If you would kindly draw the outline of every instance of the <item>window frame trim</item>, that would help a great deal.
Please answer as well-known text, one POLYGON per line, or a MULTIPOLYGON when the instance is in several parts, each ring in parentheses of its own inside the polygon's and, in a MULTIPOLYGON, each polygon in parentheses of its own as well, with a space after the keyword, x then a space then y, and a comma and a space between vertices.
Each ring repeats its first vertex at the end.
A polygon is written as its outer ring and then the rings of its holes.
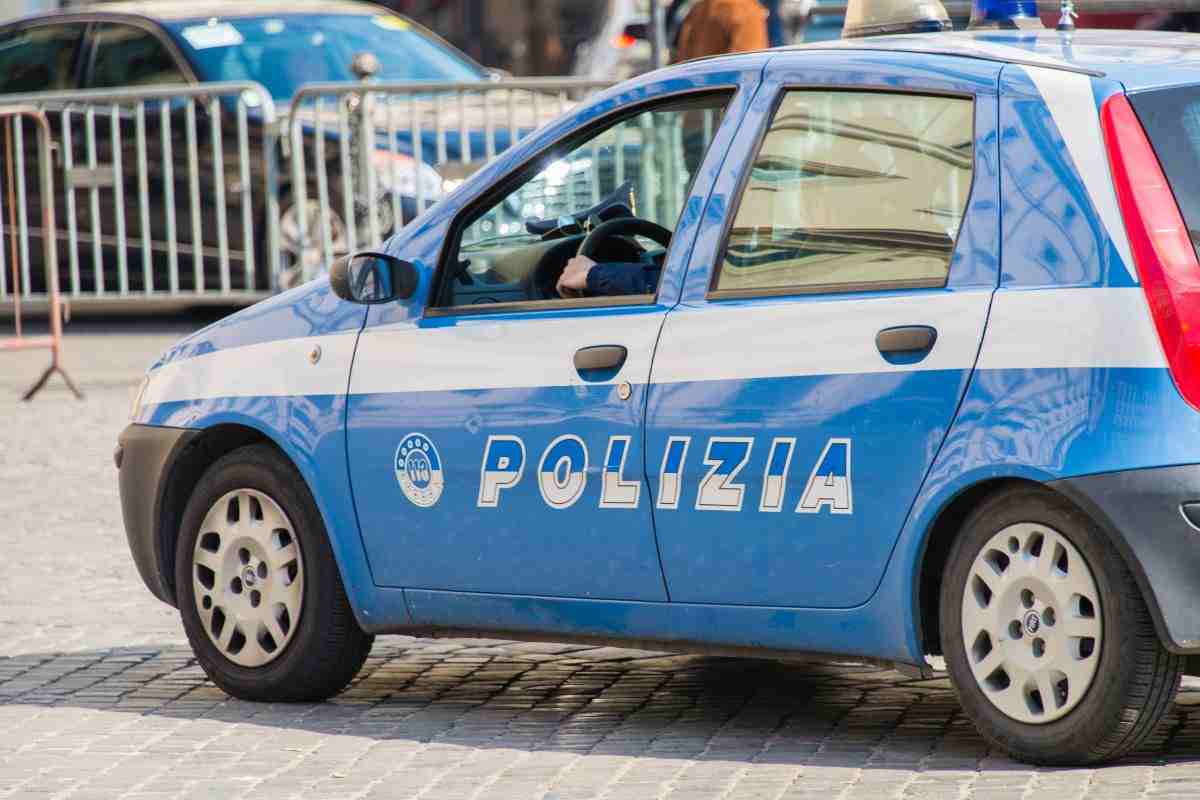
MULTIPOLYGON (((728 109, 743 87, 737 83, 718 86, 692 87, 641 101, 636 105, 613 109, 599 116, 581 128, 569 131, 549 143, 474 198, 459 211, 449 225, 422 313, 423 317, 445 317, 544 311, 551 312, 580 308, 631 307, 648 308, 657 305, 661 288, 661 279, 654 293, 608 297, 580 298, 563 298, 552 300, 528 300, 472 305, 436 305, 435 301, 442 291, 452 245, 457 249, 461 244, 461 234, 470 223, 463 222, 482 206, 499 201, 521 183, 527 170, 556 149, 576 141, 583 145, 589 138, 655 107, 693 96, 723 95, 727 97, 722 116, 722 125, 726 124, 728 109)), ((669 247, 664 256, 664 268, 670 253, 669 247)), ((706 149, 704 159, 708 157, 710 151, 706 149)))
POLYGON ((429 307, 425 313, 425 317, 434 318, 486 315, 490 313, 501 314, 526 313, 540 311, 562 311, 625 307, 652 308, 656 303, 656 295, 648 293, 633 295, 622 295, 607 297, 565 298, 532 301, 528 300, 453 306, 429 307))
POLYGON ((967 217, 978 177, 976 150, 978 131, 978 94, 974 92, 884 86, 877 84, 793 84, 780 84, 765 123, 756 135, 753 147, 743 163, 736 190, 736 201, 722 225, 721 243, 716 255, 705 296, 705 301, 714 301, 844 294, 866 295, 876 293, 926 289, 945 289, 949 284, 950 270, 967 217), (966 207, 955 235, 945 279, 930 278, 848 282, 739 289, 718 289, 717 285, 727 256, 733 227, 742 204, 753 167, 786 96, 795 91, 842 93, 901 95, 920 97, 936 97, 969 100, 972 108, 971 123, 972 159, 971 180, 966 193, 966 207))
POLYGON ((184 79, 183 83, 189 85, 201 83, 192 65, 165 29, 152 20, 132 16, 124 18, 98 18, 89 20, 86 33, 85 51, 82 55, 83 61, 81 65, 79 84, 79 89, 132 88, 137 87, 126 84, 121 87, 97 87, 92 85, 95 69, 96 54, 99 48, 99 38, 105 26, 109 25, 130 27, 143 31, 158 41, 175 64, 176 68, 184 79))

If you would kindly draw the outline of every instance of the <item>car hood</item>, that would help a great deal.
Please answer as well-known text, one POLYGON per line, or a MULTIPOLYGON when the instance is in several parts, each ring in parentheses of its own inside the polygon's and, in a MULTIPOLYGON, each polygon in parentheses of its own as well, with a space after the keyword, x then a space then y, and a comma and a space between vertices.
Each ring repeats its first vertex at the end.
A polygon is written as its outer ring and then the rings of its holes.
POLYGON ((264 300, 201 329, 177 342, 152 365, 150 372, 171 363, 223 350, 274 341, 360 331, 365 320, 366 307, 342 300, 334 294, 327 278, 321 277, 290 290, 264 300))

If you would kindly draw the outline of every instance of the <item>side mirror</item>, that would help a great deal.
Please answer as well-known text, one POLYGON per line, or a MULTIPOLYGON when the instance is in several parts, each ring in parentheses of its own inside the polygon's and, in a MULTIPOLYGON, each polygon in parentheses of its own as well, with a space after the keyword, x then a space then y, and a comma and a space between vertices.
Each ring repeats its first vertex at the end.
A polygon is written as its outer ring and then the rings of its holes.
POLYGON ((388 255, 372 252, 361 252, 338 259, 330 266, 329 277, 331 286, 337 297, 360 304, 378 304, 412 297, 418 286, 418 271, 411 263, 388 255))

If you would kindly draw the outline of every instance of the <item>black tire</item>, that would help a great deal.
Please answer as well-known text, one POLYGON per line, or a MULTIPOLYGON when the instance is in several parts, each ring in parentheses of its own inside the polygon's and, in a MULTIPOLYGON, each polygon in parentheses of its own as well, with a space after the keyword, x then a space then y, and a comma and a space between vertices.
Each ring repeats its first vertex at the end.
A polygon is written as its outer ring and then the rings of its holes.
POLYGON ((319 701, 337 694, 355 677, 368 656, 374 637, 363 632, 354 618, 332 552, 322 518, 303 479, 293 465, 270 444, 256 444, 237 449, 215 462, 198 482, 186 506, 176 551, 175 578, 178 604, 188 640, 203 670, 216 685, 234 697, 254 701, 319 701), (192 575, 195 544, 207 511, 223 496, 238 489, 254 489, 272 498, 292 522, 299 543, 304 573, 302 609, 295 633, 279 655, 262 666, 250 668, 235 664, 223 655, 206 634, 196 606, 192 575))
POLYGON ((951 550, 941 587, 940 622, 943 655, 964 710, 987 741, 1019 760, 1042 765, 1091 765, 1116 759, 1135 749, 1149 737, 1171 706, 1179 686, 1185 659, 1168 652, 1158 637, 1150 613, 1132 573, 1101 528, 1064 498, 1047 490, 1030 488, 1010 491, 991 498, 969 516, 951 550), (1095 580, 1100 602, 1100 654, 1095 677, 1077 705, 1060 718, 1043 724, 1022 723, 1002 712, 983 692, 972 673, 962 630, 962 605, 971 568, 976 556, 996 533, 1019 522, 1049 526, 1068 540, 1083 557, 1095 580))

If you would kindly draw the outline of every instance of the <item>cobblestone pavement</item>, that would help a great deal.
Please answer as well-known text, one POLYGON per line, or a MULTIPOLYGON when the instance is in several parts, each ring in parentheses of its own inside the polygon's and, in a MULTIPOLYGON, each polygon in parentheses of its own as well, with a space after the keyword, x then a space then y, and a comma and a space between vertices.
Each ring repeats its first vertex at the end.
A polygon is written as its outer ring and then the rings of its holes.
POLYGON ((0 798, 446 798, 554 798, 564 800, 867 798, 1190 798, 1200 796, 1200 708, 1200 693, 1185 692, 1170 718, 1146 750, 1118 765, 1100 770, 1038 770, 1014 763, 988 750, 966 720, 945 680, 911 681, 891 671, 855 664, 794 664, 708 657, 686 657, 607 648, 382 637, 355 685, 335 701, 317 705, 261 705, 232 700, 206 682, 186 646, 174 612, 145 592, 128 557, 120 522, 111 454, 135 378, 123 365, 144 363, 171 332, 73 343, 89 398, 79 403, 55 387, 32 405, 14 402, 25 375, 0 359, 0 716, 0 798), (144 357, 115 350, 148 348, 144 357))

